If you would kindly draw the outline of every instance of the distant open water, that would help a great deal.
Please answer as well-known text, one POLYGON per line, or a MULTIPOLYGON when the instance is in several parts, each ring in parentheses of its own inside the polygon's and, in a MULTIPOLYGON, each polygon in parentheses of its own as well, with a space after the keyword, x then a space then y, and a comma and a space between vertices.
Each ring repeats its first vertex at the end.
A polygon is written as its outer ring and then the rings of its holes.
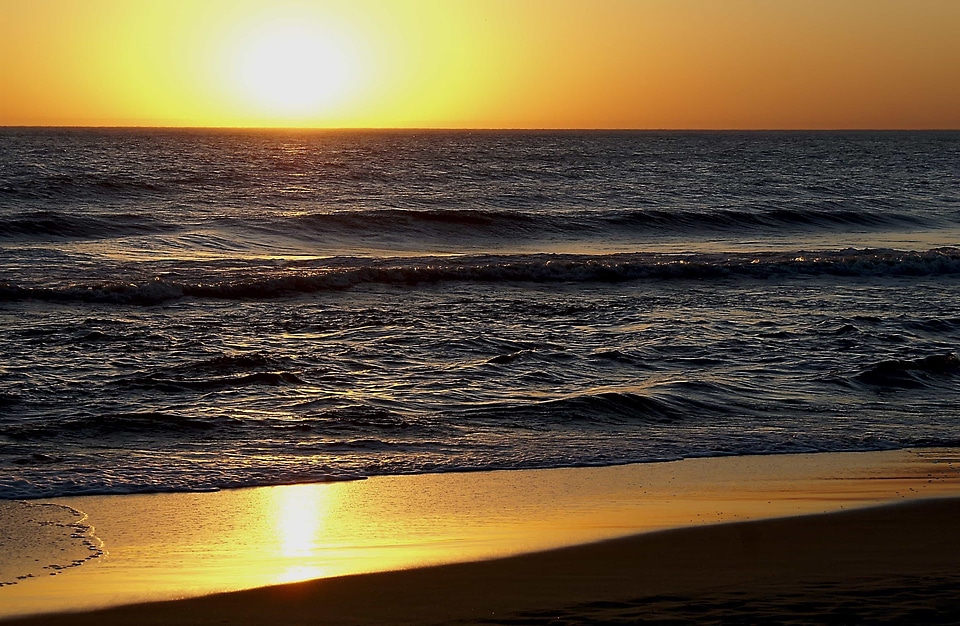
POLYGON ((960 445, 960 133, 318 132, 266 131, 0 129, 0 498, 27 498, 78 494, 209 489, 363 477, 374 474, 609 464, 700 456, 960 445))

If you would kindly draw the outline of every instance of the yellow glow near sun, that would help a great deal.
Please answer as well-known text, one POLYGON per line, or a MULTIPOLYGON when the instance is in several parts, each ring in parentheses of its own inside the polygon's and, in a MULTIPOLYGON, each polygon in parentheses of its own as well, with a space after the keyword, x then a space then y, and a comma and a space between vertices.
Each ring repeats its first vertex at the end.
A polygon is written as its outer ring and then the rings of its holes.
POLYGON ((236 83, 244 97, 269 114, 293 117, 320 113, 343 104, 350 96, 360 77, 361 69, 351 41, 347 35, 324 24, 286 20, 265 22, 237 38, 233 69, 236 83))

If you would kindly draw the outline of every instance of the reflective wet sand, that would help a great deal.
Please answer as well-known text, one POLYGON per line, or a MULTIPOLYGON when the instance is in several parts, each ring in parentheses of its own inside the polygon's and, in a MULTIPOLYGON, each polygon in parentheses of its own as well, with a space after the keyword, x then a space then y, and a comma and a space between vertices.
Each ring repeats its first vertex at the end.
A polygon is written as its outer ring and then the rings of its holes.
POLYGON ((192 493, 67 498, 55 500, 85 512, 107 551, 106 556, 49 579, 30 580, 0 589, 2 615, 68 611, 145 601, 181 598, 314 579, 457 562, 478 561, 676 527, 834 511, 909 499, 960 495, 960 450, 935 450, 693 459, 676 462, 595 468, 378 477, 363 481, 192 493))

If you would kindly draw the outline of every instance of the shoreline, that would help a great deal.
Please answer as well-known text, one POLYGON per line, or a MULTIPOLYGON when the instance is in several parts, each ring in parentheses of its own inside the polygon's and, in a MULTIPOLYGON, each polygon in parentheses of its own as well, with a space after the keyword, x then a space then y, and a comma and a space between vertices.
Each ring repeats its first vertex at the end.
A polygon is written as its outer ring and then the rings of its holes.
MULTIPOLYGON (((729 457, 598 468, 381 477, 356 482, 245 489, 212 493, 66 498, 51 500, 86 512, 105 546, 107 557, 52 578, 0 588, 1 619, 17 623, 149 623, 151 613, 166 616, 159 623, 216 623, 226 615, 231 623, 256 623, 274 610, 289 624, 305 623, 321 614, 332 623, 423 623, 488 618, 468 607, 492 603, 506 611, 567 610, 606 598, 606 587, 644 596, 658 580, 674 580, 675 591, 694 592, 706 583, 685 562, 683 542, 699 545, 702 554, 713 553, 721 570, 755 552, 767 566, 742 564, 744 579, 766 579, 776 561, 798 573, 811 565, 770 543, 761 549, 742 533, 788 532, 798 537, 787 542, 802 552, 824 546, 804 528, 811 525, 856 538, 877 524, 890 526, 863 549, 836 544, 820 556, 854 550, 862 577, 877 572, 902 572, 956 584, 941 568, 944 557, 960 572, 960 551, 953 530, 960 517, 960 449, 925 449, 881 452, 729 457), (376 613, 342 589, 367 589, 384 576, 397 591, 383 602, 399 603, 390 614, 376 613), (437 594, 464 599, 438 613, 414 606, 420 579, 440 585, 451 572, 457 573, 437 594), (490 598, 467 601, 466 579, 483 588, 507 579, 514 581, 490 598), (530 563, 529 581, 515 579, 517 563, 530 563), (899 543, 913 545, 911 555, 890 543, 900 533, 899 543), (617 555, 645 546, 632 562, 617 555), (874 507, 908 499, 919 501, 900 507, 874 507), (933 540, 941 542, 933 552, 921 543, 933 540), (553 572, 567 571, 568 580, 557 580, 553 572), (931 510, 947 519, 929 520, 931 510), (646 579, 648 586, 629 587, 646 579), (850 523, 861 528, 850 535, 850 523)), ((617 600, 627 612, 640 610, 625 596, 617 600)))
POLYGON ((201 626, 226 623, 241 625, 274 622, 286 624, 440 624, 454 621, 477 624, 520 623, 596 623, 650 619, 697 623, 716 619, 768 623, 854 622, 950 624, 960 619, 960 569, 960 536, 952 530, 960 515, 960 498, 918 501, 815 515, 674 529, 494 560, 324 579, 174 601, 130 605, 91 612, 36 616, 4 622, 12 626, 49 625, 179 624, 201 626))

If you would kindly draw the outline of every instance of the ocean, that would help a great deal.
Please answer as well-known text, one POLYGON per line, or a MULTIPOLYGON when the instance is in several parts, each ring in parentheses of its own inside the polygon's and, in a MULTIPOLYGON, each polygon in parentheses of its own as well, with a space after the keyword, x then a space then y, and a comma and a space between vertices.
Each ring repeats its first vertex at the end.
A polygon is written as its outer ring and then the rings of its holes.
POLYGON ((960 132, 668 132, 342 131, 0 128, 0 498, 207 490, 416 473, 622 464, 693 457, 960 446, 960 132))

